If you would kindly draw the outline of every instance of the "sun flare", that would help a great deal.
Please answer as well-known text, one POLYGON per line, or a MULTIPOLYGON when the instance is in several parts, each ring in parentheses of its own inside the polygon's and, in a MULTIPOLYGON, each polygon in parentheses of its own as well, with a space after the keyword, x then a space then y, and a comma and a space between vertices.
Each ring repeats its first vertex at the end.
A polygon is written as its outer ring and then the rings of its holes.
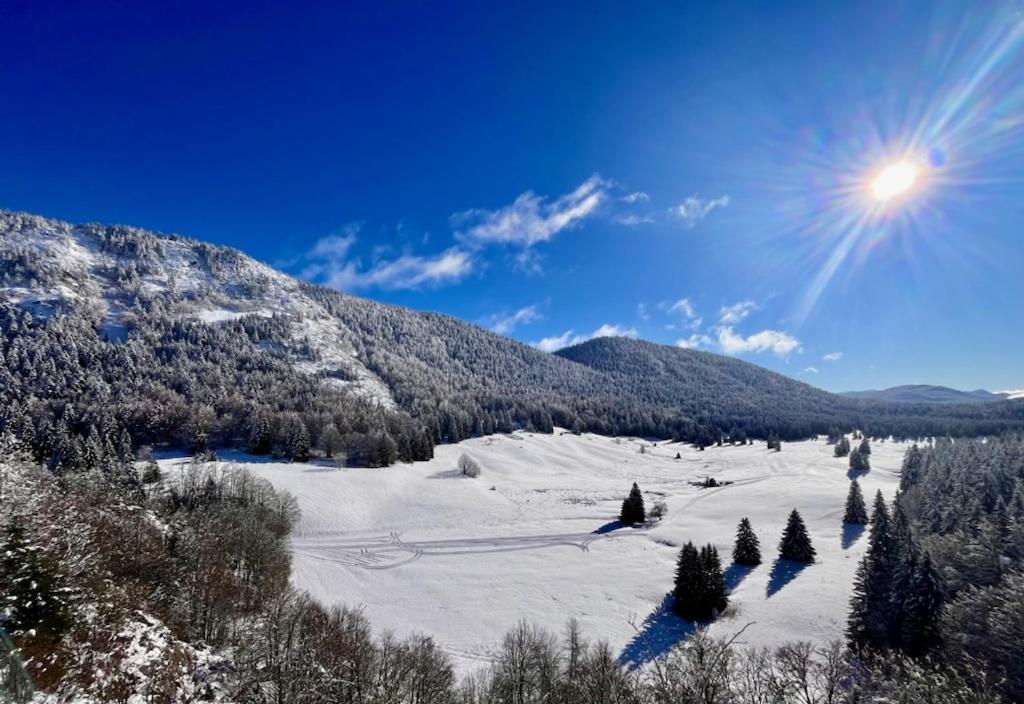
POLYGON ((912 163, 905 161, 899 161, 886 166, 875 176, 870 185, 871 193, 877 201, 885 201, 908 192, 919 180, 919 169, 912 163))

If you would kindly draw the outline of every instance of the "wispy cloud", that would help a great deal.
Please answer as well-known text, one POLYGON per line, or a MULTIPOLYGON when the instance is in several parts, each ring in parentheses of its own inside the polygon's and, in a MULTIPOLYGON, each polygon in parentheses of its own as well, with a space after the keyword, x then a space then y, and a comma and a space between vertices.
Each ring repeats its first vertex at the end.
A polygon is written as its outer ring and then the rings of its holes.
POLYGON ((392 258, 374 258, 367 267, 357 258, 351 257, 350 253, 357 240, 359 229, 358 224, 349 224, 339 233, 321 238, 304 257, 306 264, 302 272, 304 277, 334 288, 345 290, 366 288, 405 289, 456 282, 472 272, 475 260, 468 251, 458 247, 453 247, 435 255, 419 255, 408 253, 392 258))
POLYGON ((780 357, 784 357, 800 347, 799 341, 785 332, 767 329, 745 337, 741 334, 737 334, 731 326, 721 325, 716 328, 718 344, 725 353, 730 354, 771 352, 780 357))
POLYGON ((819 371, 816 367, 812 366, 808 366, 803 371, 806 373, 817 374, 820 372, 819 371))
POLYGON ((642 320, 646 321, 650 319, 650 315, 648 311, 645 303, 641 302, 637 304, 637 316, 642 320))
POLYGON ((698 313, 695 306, 689 298, 683 298, 675 301, 670 301, 662 303, 662 308, 670 314, 679 314, 686 319, 688 327, 695 330, 699 328, 703 323, 703 319, 698 313))
POLYGON ((827 362, 833 362, 841 360, 844 357, 843 352, 834 352, 823 355, 822 359, 827 362))
POLYGON ((619 200, 622 202, 630 204, 645 203, 650 201, 650 197, 646 192, 638 191, 623 195, 619 200))
POLYGON ((531 191, 527 191, 518 196, 512 204, 494 210, 472 209, 455 213, 451 216, 450 221, 457 237, 468 244, 487 244, 491 243, 512 244, 528 247, 548 240, 561 231, 575 226, 595 212, 608 196, 608 190, 611 184, 595 174, 589 178, 573 191, 552 201, 531 191))
POLYGON ((674 217, 682 221, 686 227, 691 228, 717 208, 725 208, 730 202, 728 194, 712 199, 702 199, 696 194, 687 198, 681 203, 669 209, 669 213, 674 217))
POLYGON ((675 346, 686 349, 710 348, 713 344, 713 340, 709 336, 704 334, 695 333, 686 338, 679 339, 675 342, 675 346))
POLYGON ((752 312, 757 309, 757 304, 751 300, 745 300, 729 306, 724 306, 719 309, 719 320, 722 325, 733 325, 745 319, 752 312))
POLYGON ((573 330, 569 330, 560 335, 543 338, 532 345, 541 351, 551 352, 592 339, 602 337, 627 337, 636 338, 638 334, 637 329, 606 323, 587 335, 577 335, 573 330))
POLYGON ((500 334, 508 334, 521 325, 527 325, 542 318, 537 305, 531 305, 523 307, 511 314, 502 316, 492 316, 491 330, 500 334))

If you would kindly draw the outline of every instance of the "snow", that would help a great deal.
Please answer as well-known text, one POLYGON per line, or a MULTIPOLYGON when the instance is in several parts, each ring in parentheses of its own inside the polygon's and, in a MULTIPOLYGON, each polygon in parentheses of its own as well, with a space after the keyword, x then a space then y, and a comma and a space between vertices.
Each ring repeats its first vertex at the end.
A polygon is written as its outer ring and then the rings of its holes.
MULTIPOLYGON (((484 664, 503 633, 522 618, 558 631, 571 616, 577 618, 591 639, 607 639, 626 661, 639 664, 683 639, 693 627, 667 612, 678 548, 685 542, 714 543, 721 553, 728 580, 735 584, 729 610, 710 627, 713 634, 730 635, 749 623, 742 640, 753 646, 776 646, 795 639, 823 643, 842 636, 853 577, 868 536, 844 534, 841 520, 849 483, 847 459, 832 458, 832 447, 823 441, 784 444, 781 453, 768 452, 763 441, 751 446, 711 448, 701 452, 684 445, 637 439, 519 433, 437 447, 434 460, 379 469, 336 469, 327 465, 256 462, 242 464, 297 497, 303 514, 293 537, 293 582, 323 602, 362 605, 376 629, 429 633, 453 658, 462 674, 484 664), (796 573, 773 567, 776 546, 790 510, 800 509, 818 553, 818 562, 796 573), (633 480, 642 488, 648 508, 659 498, 669 505, 666 519, 649 529, 617 528, 613 522, 633 480), (760 539, 764 563, 746 575, 729 568, 732 543, 739 519, 749 517, 760 539), (480 463, 483 472, 477 480, 459 476, 455 465, 464 451, 480 463), (704 490, 689 483, 710 476, 733 484, 704 490)), ((873 443, 872 471, 859 479, 868 502, 880 488, 891 500, 906 444, 873 443)))
POLYGON ((213 309, 198 310, 193 313, 193 316, 202 321, 208 323, 216 323, 235 320, 250 315, 255 315, 266 318, 273 318, 273 312, 265 309, 247 310, 230 310, 222 308, 213 309))

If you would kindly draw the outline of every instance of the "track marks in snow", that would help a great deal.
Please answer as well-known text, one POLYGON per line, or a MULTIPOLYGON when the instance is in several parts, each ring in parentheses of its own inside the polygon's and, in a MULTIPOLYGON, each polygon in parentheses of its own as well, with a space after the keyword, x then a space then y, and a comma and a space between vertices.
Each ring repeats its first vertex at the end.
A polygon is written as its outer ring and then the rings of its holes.
POLYGON ((438 557, 466 556, 476 554, 514 552, 562 547, 572 547, 588 553, 591 542, 613 538, 646 535, 645 529, 630 529, 622 532, 596 533, 567 533, 494 537, 459 538, 439 540, 409 541, 403 540, 398 532, 393 531, 385 536, 347 538, 324 535, 294 540, 292 547, 293 553, 324 561, 331 562, 350 568, 374 570, 392 569, 413 563, 425 556, 438 557))

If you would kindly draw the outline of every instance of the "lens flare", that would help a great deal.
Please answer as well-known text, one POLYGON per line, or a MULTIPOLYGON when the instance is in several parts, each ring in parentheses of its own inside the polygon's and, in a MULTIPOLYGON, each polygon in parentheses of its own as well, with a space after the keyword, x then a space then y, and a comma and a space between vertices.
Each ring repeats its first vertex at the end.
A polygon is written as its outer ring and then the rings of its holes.
POLYGON ((907 161, 899 161, 886 166, 875 176, 870 185, 871 193, 877 201, 886 201, 906 193, 912 189, 918 181, 919 175, 918 167, 907 161))

